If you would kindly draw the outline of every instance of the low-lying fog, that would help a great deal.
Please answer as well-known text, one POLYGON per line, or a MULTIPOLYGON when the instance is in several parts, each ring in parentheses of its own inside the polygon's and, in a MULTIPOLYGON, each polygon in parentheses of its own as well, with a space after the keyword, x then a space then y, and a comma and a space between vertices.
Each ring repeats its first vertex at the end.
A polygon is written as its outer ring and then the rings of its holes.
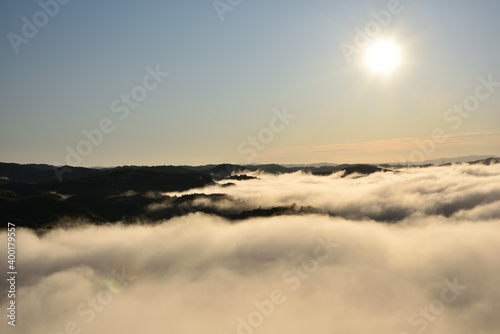
MULTIPOLYGON (((218 333, 269 333, 382 334, 437 333, 442 334, 499 333, 500 324, 500 165, 486 166, 456 166, 402 170, 397 173, 378 173, 363 177, 315 176, 300 173, 276 176, 260 174, 256 180, 234 181, 237 185, 228 187, 212 186, 187 193, 227 193, 234 201, 204 203, 236 210, 283 205, 313 206, 331 214, 283 216, 253 219, 230 223, 219 217, 196 213, 153 225, 128 225, 91 226, 55 230, 41 236, 27 230, 17 230, 18 277, 16 301, 17 311, 16 328, 9 327, 5 316, 1 326, 2 333, 44 334, 75 333, 218 333), (392 224, 377 221, 388 217, 392 224)), ((7 315, 6 285, 4 280, 1 307, 7 315)), ((0 234, 2 246, 6 244, 6 232, 0 234)), ((6 255, 0 269, 7 273, 6 255)))

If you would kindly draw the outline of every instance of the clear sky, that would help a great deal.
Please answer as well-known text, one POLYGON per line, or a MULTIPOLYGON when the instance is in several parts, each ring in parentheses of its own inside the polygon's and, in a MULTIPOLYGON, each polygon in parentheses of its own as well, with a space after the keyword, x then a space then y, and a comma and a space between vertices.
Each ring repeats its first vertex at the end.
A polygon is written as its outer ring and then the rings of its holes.
MULTIPOLYGON (((398 1, 264 0, 119 1, 73 0, 61 5, 56 0, 26 1, 3 0, 0 5, 0 162, 67 164, 90 166, 179 164, 236 163, 392 162, 476 154, 500 154, 500 83, 500 6, 499 0, 404 0, 398 1), (396 47, 399 61, 391 71, 377 72, 364 61, 370 45, 381 40, 389 41, 396 47)), ((391 58, 391 54, 382 54, 383 61, 391 58)))

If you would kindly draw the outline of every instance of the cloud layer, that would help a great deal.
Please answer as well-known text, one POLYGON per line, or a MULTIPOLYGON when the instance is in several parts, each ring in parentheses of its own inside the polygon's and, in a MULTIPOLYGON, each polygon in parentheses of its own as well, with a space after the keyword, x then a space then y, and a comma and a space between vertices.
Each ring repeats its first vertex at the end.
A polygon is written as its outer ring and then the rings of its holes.
MULTIPOLYGON (((399 170, 394 173, 377 173, 361 178, 354 175, 342 179, 340 172, 327 177, 319 177, 300 173, 275 176, 262 173, 257 180, 234 181, 238 186, 221 189, 218 185, 195 190, 204 194, 225 193, 232 197, 232 201, 219 201, 211 203, 204 199, 194 203, 226 209, 241 210, 296 204, 300 206, 312 206, 331 214, 354 220, 369 219, 380 221, 399 221, 412 216, 433 215, 455 216, 465 219, 489 219, 500 218, 496 207, 500 207, 500 165, 485 166, 481 165, 456 165, 445 167, 420 168, 399 170)), ((170 195, 181 195, 194 192, 189 191, 182 193, 170 193, 170 195)))
MULTIPOLYGON (((364 333, 377 334, 438 333, 442 334, 497 333, 500 326, 500 268, 497 264, 500 251, 499 182, 500 170, 499 166, 454 166, 377 174, 359 178, 321 177, 299 174, 277 176, 259 175, 260 180, 241 181, 231 188, 210 187, 201 191, 207 193, 226 191, 240 204, 248 207, 298 204, 315 206, 339 216, 318 215, 286 216, 252 219, 232 224, 218 217, 196 213, 154 225, 128 225, 91 226, 55 230, 41 236, 27 230, 17 230, 18 279, 17 284, 17 325, 15 329, 8 327, 5 320, 0 326, 2 332, 30 334, 51 333, 174 333, 364 333), (394 225, 372 220, 392 210, 405 213, 394 225)), ((5 294, 0 297, 1 308, 6 311, 7 301, 5 294)), ((6 232, 0 235, 2 245, 6 243, 6 232)), ((7 271, 3 260, 0 270, 7 271)))

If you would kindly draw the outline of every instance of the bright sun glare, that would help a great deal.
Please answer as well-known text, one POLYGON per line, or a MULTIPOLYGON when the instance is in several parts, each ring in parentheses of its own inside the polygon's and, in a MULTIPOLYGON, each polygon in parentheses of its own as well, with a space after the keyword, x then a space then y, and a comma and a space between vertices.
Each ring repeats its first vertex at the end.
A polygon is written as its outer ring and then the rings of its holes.
POLYGON ((371 69, 377 72, 384 73, 388 73, 393 71, 400 63, 400 51, 398 47, 394 42, 387 40, 380 40, 375 42, 369 47, 367 51, 366 58, 368 65, 371 69))

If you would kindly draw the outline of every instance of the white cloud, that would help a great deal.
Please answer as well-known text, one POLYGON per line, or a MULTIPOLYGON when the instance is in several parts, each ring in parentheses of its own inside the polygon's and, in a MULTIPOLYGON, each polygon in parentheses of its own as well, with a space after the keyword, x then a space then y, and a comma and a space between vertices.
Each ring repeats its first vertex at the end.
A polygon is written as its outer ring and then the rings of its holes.
MULTIPOLYGON (((323 215, 285 216, 251 219, 237 223, 225 221, 216 216, 193 214, 152 226, 132 225, 89 226, 51 231, 41 237, 30 231, 18 230, 17 327, 8 329, 5 320, 0 326, 2 332, 32 334, 65 332, 65 326, 76 326, 84 333, 287 333, 390 333, 495 334, 500 326, 500 269, 497 264, 500 251, 499 166, 455 166, 404 171, 396 174, 376 174, 363 178, 318 177, 300 174, 275 176, 261 175, 259 180, 237 182, 237 186, 222 189, 249 207, 297 204, 310 205, 337 212, 345 217, 330 217, 323 215), (367 218, 380 216, 392 208, 410 212, 395 224, 380 223, 367 218), (463 287, 455 296, 449 286, 454 283, 463 287), (267 302, 277 296, 276 291, 281 292, 280 303, 267 302), (335 247, 325 248, 324 243, 335 243, 335 247)), ((7 299, 4 293, 0 300, 1 308, 5 311, 7 299)), ((222 188, 208 187, 203 192, 220 192, 222 188)), ((0 235, 2 245, 6 243, 6 232, 0 235)), ((7 271, 3 260, 0 270, 7 271)))
MULTIPOLYGON (((376 173, 362 178, 351 177, 341 178, 341 174, 337 173, 327 177, 319 177, 300 173, 280 175, 259 174, 259 179, 240 181, 233 181, 238 185, 221 189, 219 186, 211 186, 201 189, 196 189, 196 193, 214 194, 223 192, 231 196, 238 204, 236 209, 245 210, 295 204, 302 206, 313 206, 329 213, 351 219, 373 219, 381 221, 398 221, 415 214, 442 215, 451 216, 461 210, 468 210, 500 200, 500 165, 485 166, 481 165, 457 165, 450 167, 415 168, 400 170, 396 173, 376 173)), ((225 209, 232 204, 225 202, 213 202, 211 206, 225 209)), ((179 193, 169 193, 169 195, 180 195, 192 193, 193 191, 179 193)), ((208 206, 207 199, 203 199, 203 205, 208 206)))

